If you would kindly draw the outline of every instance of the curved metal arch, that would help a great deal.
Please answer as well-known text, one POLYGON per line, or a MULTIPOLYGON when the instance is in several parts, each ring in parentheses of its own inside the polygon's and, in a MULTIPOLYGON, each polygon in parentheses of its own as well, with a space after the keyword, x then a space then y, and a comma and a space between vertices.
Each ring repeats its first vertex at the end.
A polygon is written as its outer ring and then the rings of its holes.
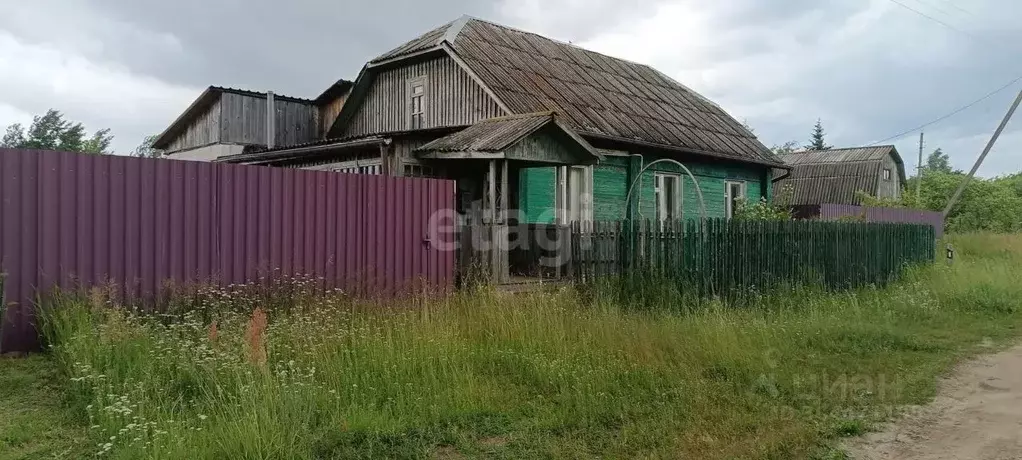
MULTIPOLYGON (((631 184, 626 195, 625 218, 627 218, 627 214, 630 204, 630 198, 635 186, 641 179, 643 174, 651 167, 656 164, 664 162, 675 164, 681 168, 691 179, 696 188, 697 195, 699 200, 700 208, 700 219, 703 224, 706 220, 706 211, 704 199, 699 185, 694 176, 686 166, 676 160, 663 158, 653 161, 643 167, 639 172, 631 184)), ((641 196, 637 208, 637 212, 641 205, 641 196)), ((684 217, 684 207, 682 207, 682 217, 684 217)))

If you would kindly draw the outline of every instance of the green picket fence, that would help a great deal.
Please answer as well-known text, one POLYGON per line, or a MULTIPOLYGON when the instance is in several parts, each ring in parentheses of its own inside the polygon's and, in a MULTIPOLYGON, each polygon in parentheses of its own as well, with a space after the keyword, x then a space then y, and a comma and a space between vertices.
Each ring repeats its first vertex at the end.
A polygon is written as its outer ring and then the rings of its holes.
POLYGON ((812 284, 838 289, 874 284, 881 285, 896 279, 906 266, 933 261, 935 256, 935 234, 932 226, 915 224, 806 221, 750 221, 711 219, 702 223, 696 220, 663 222, 644 220, 575 223, 571 233, 571 270, 576 281, 586 283, 610 276, 633 278, 642 277, 674 283, 679 290, 705 296, 760 291, 781 285, 812 284))

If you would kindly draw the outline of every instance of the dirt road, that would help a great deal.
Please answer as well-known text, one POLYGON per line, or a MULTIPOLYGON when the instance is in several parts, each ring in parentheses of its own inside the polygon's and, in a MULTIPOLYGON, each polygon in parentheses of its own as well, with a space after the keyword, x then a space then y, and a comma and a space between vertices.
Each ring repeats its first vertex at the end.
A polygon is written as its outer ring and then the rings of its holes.
POLYGON ((948 459, 979 460, 1022 459, 1022 345, 1002 352, 982 357, 959 366, 951 377, 941 382, 938 396, 931 404, 914 411, 886 428, 883 432, 871 434, 850 444, 847 449, 852 458, 859 460, 925 460, 948 459))

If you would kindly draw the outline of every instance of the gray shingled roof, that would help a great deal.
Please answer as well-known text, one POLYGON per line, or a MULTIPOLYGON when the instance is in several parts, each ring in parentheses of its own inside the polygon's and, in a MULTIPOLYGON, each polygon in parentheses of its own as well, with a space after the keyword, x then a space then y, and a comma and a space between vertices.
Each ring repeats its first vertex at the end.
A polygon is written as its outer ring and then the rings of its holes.
POLYGON ((457 132, 430 142, 416 149, 421 152, 478 152, 493 153, 502 151, 515 144, 527 136, 551 124, 555 124, 584 149, 596 157, 602 156, 584 140, 567 127, 559 124, 553 112, 541 112, 539 113, 498 117, 484 120, 457 132))
POLYGON ((373 60, 370 64, 448 44, 459 59, 515 114, 554 111, 580 134, 617 140, 659 145, 713 156, 771 165, 784 165, 751 132, 717 105, 651 67, 608 56, 534 34, 473 18, 466 17, 429 32, 373 60))
POLYGON ((893 145, 882 145, 865 147, 832 149, 826 150, 797 152, 795 153, 778 155, 779 158, 789 165, 809 164, 832 163, 837 163, 857 161, 871 161, 884 160, 895 149, 893 145))
POLYGON ((792 167, 790 175, 774 184, 775 203, 786 205, 803 205, 831 203, 861 205, 861 200, 856 197, 856 192, 864 191, 874 195, 877 191, 881 168, 886 158, 891 154, 898 165, 898 173, 903 184, 905 180, 903 163, 894 146, 884 146, 808 151, 778 156, 792 167))
POLYGON ((497 152, 505 149, 545 125, 553 121, 553 117, 550 112, 520 116, 502 117, 482 121, 460 131, 435 140, 418 148, 419 151, 458 151, 497 152))
POLYGON ((411 54, 429 49, 435 47, 444 39, 447 32, 457 21, 453 21, 428 32, 397 47, 373 59, 368 63, 375 64, 390 59, 411 54))

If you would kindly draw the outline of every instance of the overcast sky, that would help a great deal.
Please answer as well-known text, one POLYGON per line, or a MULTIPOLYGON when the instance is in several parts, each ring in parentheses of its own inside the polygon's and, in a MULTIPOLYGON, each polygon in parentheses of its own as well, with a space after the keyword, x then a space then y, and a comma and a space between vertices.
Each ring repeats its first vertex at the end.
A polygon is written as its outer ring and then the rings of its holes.
MULTIPOLYGON (((122 153, 131 150, 145 135, 159 133, 209 84, 275 92, 298 97, 314 97, 337 78, 353 79, 365 61, 444 22, 469 14, 549 36, 618 57, 652 65, 723 106, 733 116, 748 123, 767 146, 794 140, 805 143, 814 121, 822 119, 830 143, 840 147, 870 144, 936 119, 1022 76, 1022 3, 1017 0, 631 0, 435 0, 431 1, 231 0, 34 0, 7 2, 0 23, 0 128, 55 108, 92 130, 109 126, 116 137, 113 148, 122 153)), ((957 168, 969 168, 1022 84, 1021 80, 967 110, 926 128, 926 152, 941 146, 957 168)), ((1022 170, 1022 113, 1018 114, 979 173, 987 177, 1022 170)), ((894 141, 910 169, 916 165, 918 131, 894 141)))

